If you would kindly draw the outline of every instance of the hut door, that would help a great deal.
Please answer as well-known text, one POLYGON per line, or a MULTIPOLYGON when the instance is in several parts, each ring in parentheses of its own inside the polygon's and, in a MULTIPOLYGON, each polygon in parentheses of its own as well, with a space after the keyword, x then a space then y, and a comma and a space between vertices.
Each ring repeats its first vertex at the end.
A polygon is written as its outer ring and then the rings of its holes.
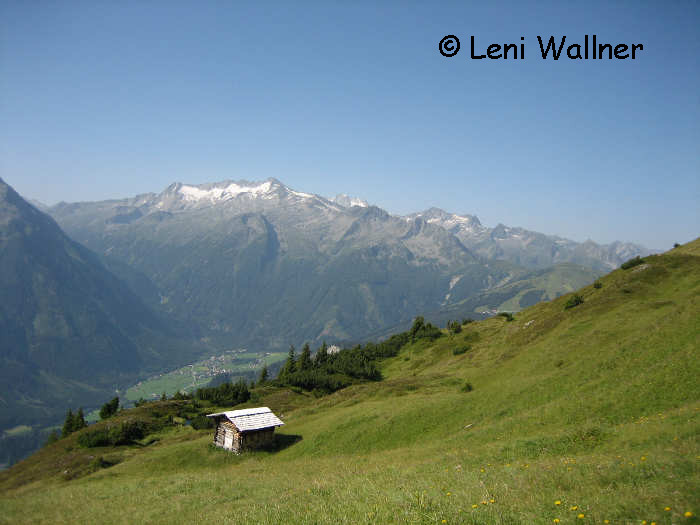
POLYGON ((224 448, 229 449, 231 449, 233 444, 233 434, 230 430, 226 430, 224 440, 224 448))

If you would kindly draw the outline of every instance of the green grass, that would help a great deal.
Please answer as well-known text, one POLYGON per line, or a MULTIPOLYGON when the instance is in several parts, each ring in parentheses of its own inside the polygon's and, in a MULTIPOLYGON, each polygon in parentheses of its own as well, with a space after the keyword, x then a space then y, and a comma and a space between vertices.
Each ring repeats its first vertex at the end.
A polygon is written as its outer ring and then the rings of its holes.
POLYGON ((700 334, 700 244, 699 240, 663 255, 644 258, 648 266, 616 271, 600 279, 603 288, 588 286, 576 291, 585 301, 574 309, 563 308, 571 294, 520 311, 510 323, 500 316, 466 325, 460 334, 446 335, 433 343, 421 342, 403 348, 399 356, 381 363, 385 381, 356 385, 322 398, 270 388, 259 391, 263 403, 284 417, 279 450, 235 455, 210 447, 211 431, 179 427, 161 431, 149 445, 103 449, 78 449, 68 437, 0 474, 0 522, 15 523, 348 523, 551 524, 555 518, 564 523, 698 523, 697 518, 682 516, 686 512, 700 513, 700 391, 698 349, 700 334), (454 349, 469 345, 469 352, 454 355, 454 349), (474 387, 469 393, 461 390, 466 381, 474 387), (69 469, 84 469, 73 478, 69 469))

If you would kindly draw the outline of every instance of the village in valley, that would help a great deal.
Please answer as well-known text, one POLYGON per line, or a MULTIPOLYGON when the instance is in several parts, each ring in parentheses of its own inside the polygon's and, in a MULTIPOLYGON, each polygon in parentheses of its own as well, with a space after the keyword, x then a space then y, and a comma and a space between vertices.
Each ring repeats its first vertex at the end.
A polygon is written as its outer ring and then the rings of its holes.
POLYGON ((283 352, 253 352, 243 348, 224 351, 219 355, 214 355, 202 360, 171 371, 161 373, 139 382, 127 389, 125 396, 127 400, 133 402, 141 399, 152 400, 161 397, 164 392, 169 397, 177 392, 186 393, 208 385, 217 376, 225 375, 235 380, 236 377, 253 378, 264 365, 270 366, 283 360, 287 354, 283 352))

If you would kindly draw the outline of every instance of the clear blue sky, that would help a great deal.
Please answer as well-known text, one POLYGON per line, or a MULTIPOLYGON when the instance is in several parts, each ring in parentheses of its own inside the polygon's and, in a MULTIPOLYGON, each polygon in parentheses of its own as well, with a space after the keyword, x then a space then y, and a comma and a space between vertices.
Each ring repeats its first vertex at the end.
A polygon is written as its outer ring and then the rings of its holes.
POLYGON ((0 4, 0 175, 23 195, 49 203, 122 197, 165 188, 172 181, 195 183, 228 179, 260 180, 272 176, 299 190, 331 196, 341 192, 362 197, 396 214, 437 206, 453 212, 477 214, 487 226, 501 222, 580 240, 630 240, 659 249, 700 236, 700 2, 630 2, 440 3, 277 3, 141 1, 30 2, 6 0, 0 4), (645 45, 637 60, 542 61, 536 36, 567 35, 567 44, 596 33, 600 41, 645 45), (469 60, 469 39, 473 34, 482 53, 489 43, 526 42, 526 60, 469 60), (463 49, 451 60, 438 54, 438 41, 446 34, 459 35, 463 49))

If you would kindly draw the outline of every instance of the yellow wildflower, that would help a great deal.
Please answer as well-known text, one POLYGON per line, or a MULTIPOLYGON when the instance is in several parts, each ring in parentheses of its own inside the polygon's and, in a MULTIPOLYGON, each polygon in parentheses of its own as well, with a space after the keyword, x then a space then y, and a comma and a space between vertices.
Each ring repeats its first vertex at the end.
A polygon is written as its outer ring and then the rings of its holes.
POLYGON ((693 517, 694 514, 690 511, 686 511, 684 514, 684 517, 690 518, 688 517, 693 517))
POLYGON ((443 523, 447 523, 447 521, 448 520, 444 519, 440 522, 443 523))
POLYGON ((478 505, 476 504, 472 504, 472 508, 474 509, 478 508, 478 505))
POLYGON ((582 519, 586 516, 582 513, 579 513, 577 516, 578 519, 582 519))
POLYGON ((570 510, 574 511, 578 509, 578 506, 576 505, 572 506, 571 506, 570 510))
POLYGON ((556 505, 561 505, 561 501, 559 500, 557 500, 553 503, 556 505))
POLYGON ((446 494, 447 496, 451 496, 451 492, 447 492, 446 494))
POLYGON ((491 498, 493 499, 490 499, 490 503, 493 503, 491 504, 495 503, 495 499, 491 498))
POLYGON ((553 522, 556 523, 560 523, 560 520, 558 518, 554 518, 553 522))
POLYGON ((671 511, 671 508, 667 506, 667 507, 664 508, 664 511, 671 511))

